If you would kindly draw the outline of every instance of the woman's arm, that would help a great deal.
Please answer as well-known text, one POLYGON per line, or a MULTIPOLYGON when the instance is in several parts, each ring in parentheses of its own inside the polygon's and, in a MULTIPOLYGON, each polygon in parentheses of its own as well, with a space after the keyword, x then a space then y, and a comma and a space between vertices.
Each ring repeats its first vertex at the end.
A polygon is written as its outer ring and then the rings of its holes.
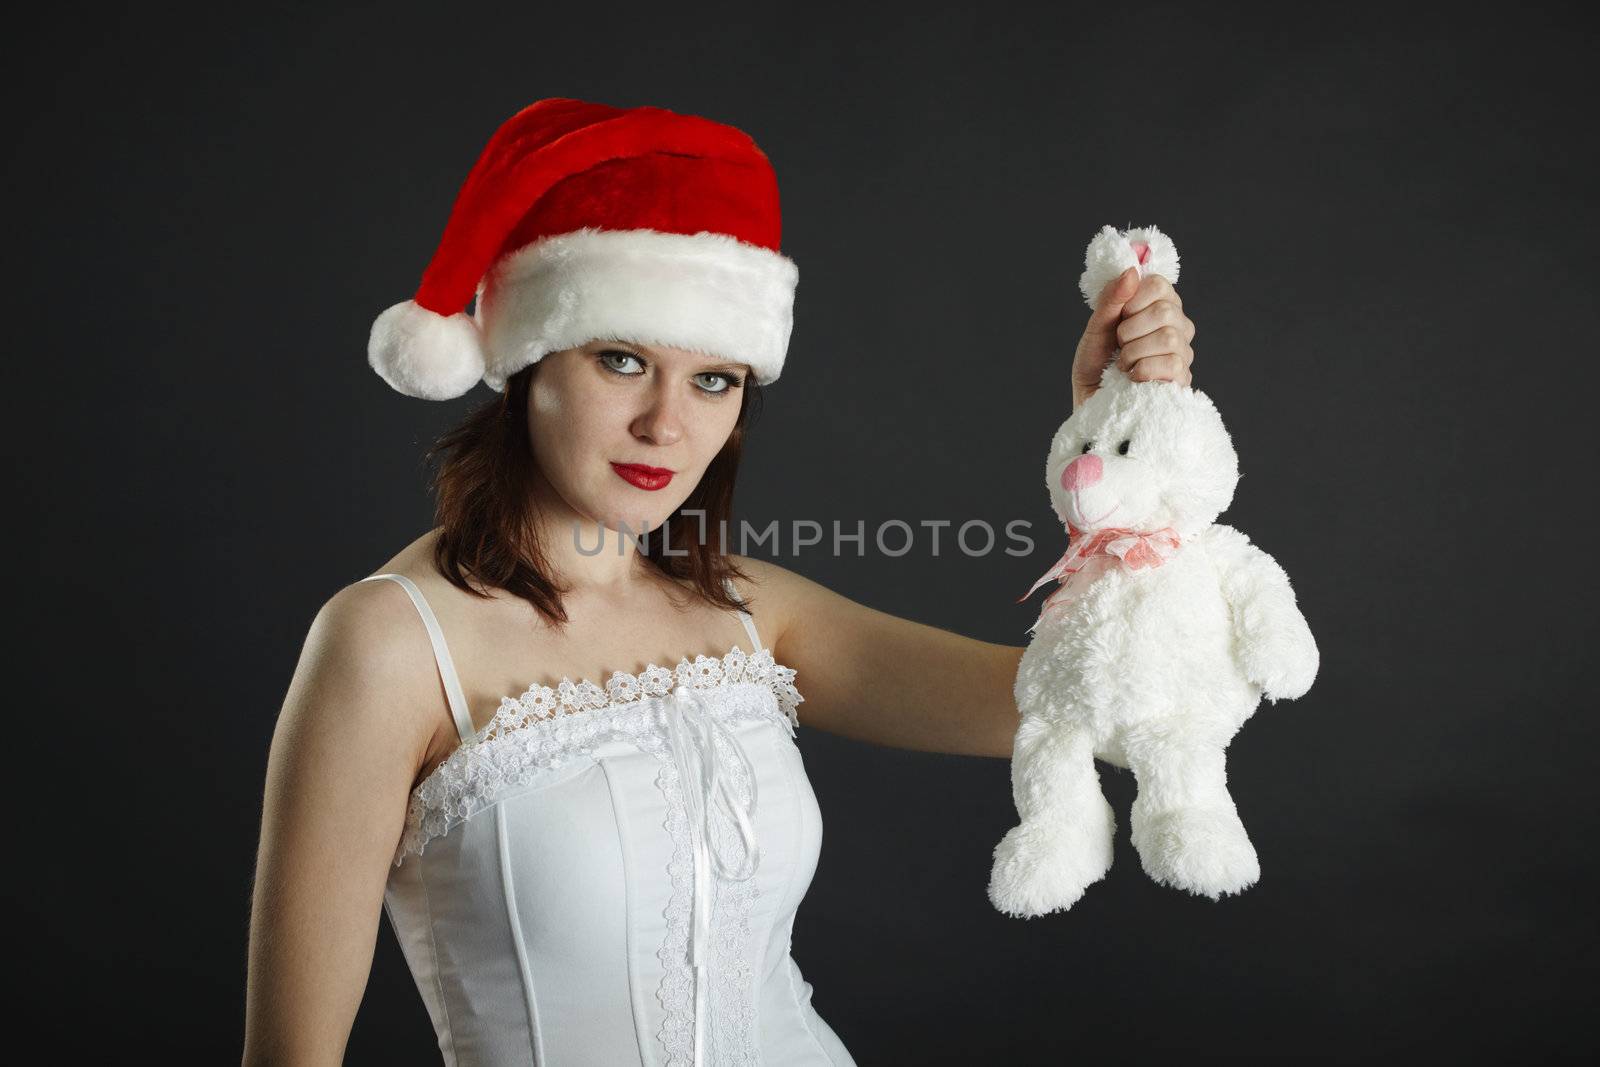
POLYGON ((312 623, 273 736, 269 756, 250 925, 244 1052, 244 1064, 340 1064, 370 972, 385 883, 402 830, 409 792, 436 730, 443 698, 426 634, 403 591, 386 582, 353 585, 330 598, 312 623))
POLYGON ((924 751, 1010 758, 1019 720, 1012 688, 1024 648, 984 642, 866 607, 774 563, 737 556, 737 563, 755 579, 752 606, 760 624, 776 632, 767 638, 778 662, 796 670, 795 686, 805 698, 798 710, 803 725, 882 745, 924 751))

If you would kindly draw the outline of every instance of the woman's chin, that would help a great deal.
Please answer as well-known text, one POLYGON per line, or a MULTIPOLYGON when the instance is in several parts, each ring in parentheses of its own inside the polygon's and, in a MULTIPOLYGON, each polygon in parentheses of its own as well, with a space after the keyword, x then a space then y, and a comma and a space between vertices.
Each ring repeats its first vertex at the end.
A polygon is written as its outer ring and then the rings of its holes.
POLYGON ((585 521, 591 530, 598 524, 618 534, 641 535, 646 532, 659 530, 672 513, 663 511, 659 506, 629 508, 626 504, 614 504, 595 513, 593 517, 585 521))
POLYGON ((613 491, 608 487, 592 494, 576 494, 568 499, 573 518, 591 537, 598 525, 618 534, 641 536, 646 532, 659 530, 663 524, 673 517, 684 500, 669 490, 648 492, 621 484, 620 491, 613 491))

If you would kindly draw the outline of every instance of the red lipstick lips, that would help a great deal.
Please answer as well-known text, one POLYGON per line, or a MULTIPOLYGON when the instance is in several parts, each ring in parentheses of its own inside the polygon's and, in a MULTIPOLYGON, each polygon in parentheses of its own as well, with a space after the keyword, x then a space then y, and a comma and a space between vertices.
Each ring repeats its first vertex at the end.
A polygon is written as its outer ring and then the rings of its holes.
POLYGON ((613 462, 611 465, 616 473, 635 487, 650 491, 662 489, 669 483, 674 473, 669 469, 637 464, 621 464, 613 462))

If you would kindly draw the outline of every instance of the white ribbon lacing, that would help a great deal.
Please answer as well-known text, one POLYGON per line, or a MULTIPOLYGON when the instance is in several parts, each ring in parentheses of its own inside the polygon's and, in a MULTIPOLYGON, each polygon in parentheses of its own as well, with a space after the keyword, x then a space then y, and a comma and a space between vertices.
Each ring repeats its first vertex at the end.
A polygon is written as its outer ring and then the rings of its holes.
POLYGON ((694 859, 693 916, 688 958, 693 968, 695 993, 694 1064, 703 1067, 707 978, 710 950, 713 871, 729 881, 744 881, 755 874, 760 856, 754 830, 756 810, 756 778, 752 764, 731 729, 715 718, 691 688, 680 684, 674 688, 667 718, 668 739, 683 787, 694 859), (710 836, 710 811, 719 806, 739 830, 744 853, 737 868, 730 868, 710 836), (749 788, 748 805, 741 805, 726 777, 719 774, 716 739, 719 735, 743 768, 749 788))

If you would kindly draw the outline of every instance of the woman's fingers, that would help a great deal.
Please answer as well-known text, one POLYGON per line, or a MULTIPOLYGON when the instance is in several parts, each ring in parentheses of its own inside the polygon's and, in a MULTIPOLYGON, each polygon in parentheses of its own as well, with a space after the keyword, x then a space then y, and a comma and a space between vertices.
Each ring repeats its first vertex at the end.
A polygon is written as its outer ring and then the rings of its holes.
POLYGON ((1173 326, 1179 330, 1185 341, 1192 342, 1196 332, 1195 324, 1183 312, 1181 305, 1172 299, 1160 298, 1146 305, 1143 309, 1124 318, 1116 326, 1115 331, 1118 345, 1124 347, 1132 341, 1152 333, 1164 326, 1173 326))
POLYGON ((1168 353, 1138 359, 1126 372, 1130 378, 1136 381, 1147 381, 1162 380, 1175 382, 1182 385, 1192 384, 1192 375, 1189 369, 1189 363, 1178 354, 1168 353))
POLYGON ((1145 358, 1169 353, 1183 357, 1185 365, 1192 362, 1193 350, 1178 327, 1162 326, 1150 333, 1129 342, 1121 347, 1117 365, 1126 371, 1134 362, 1145 358))
POLYGON ((1124 318, 1140 311, 1156 301, 1165 300, 1175 303, 1181 308, 1182 300, 1175 288, 1165 277, 1159 274, 1150 274, 1142 277, 1135 293, 1126 303, 1122 310, 1124 318))
POLYGON ((1142 279, 1139 289, 1123 308, 1121 321, 1115 326, 1120 351, 1117 358, 1117 365, 1135 380, 1165 380, 1187 385, 1193 381, 1189 368, 1195 358, 1191 343, 1196 333, 1195 324, 1183 313, 1181 298, 1167 280, 1159 275, 1149 275, 1142 279))

